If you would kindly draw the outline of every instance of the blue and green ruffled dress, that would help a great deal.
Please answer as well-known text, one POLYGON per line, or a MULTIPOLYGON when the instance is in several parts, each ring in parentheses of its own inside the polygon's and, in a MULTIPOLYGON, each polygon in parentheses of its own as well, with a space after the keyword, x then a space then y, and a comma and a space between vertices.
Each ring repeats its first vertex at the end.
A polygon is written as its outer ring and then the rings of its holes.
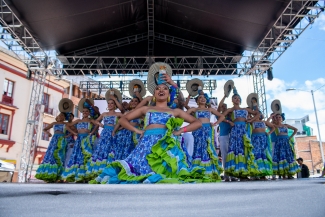
POLYGON ((287 175, 294 175, 300 171, 300 167, 298 165, 296 161, 294 146, 294 142, 293 137, 290 141, 288 135, 279 135, 279 133, 288 133, 288 131, 286 127, 280 127, 276 128, 275 132, 277 136, 276 137, 274 148, 273 163, 273 173, 276 175, 286 176, 287 175))
POLYGON ((184 120, 172 117, 171 113, 151 111, 146 114, 145 122, 145 126, 149 126, 151 124, 161 124, 166 125, 166 128, 150 129, 146 130, 143 137, 135 148, 127 158, 123 160, 118 160, 111 163, 96 179, 91 181, 91 183, 118 184, 124 184, 128 183, 132 184, 143 183, 177 183, 200 182, 208 182, 212 180, 204 175, 204 168, 200 167, 195 167, 189 168, 186 161, 186 156, 182 150, 179 141, 173 134, 173 130, 181 126, 184 120))
MULTIPOLYGON (((260 133, 252 133, 252 138, 251 138, 253 146, 254 146, 253 151, 255 159, 257 166, 258 176, 266 176, 271 175, 273 174, 272 163, 272 156, 271 145, 270 136, 268 136, 266 132, 262 132, 260 133)), ((255 122, 253 123, 252 124, 254 129, 263 128, 265 129, 266 127, 264 122, 255 122)))
POLYGON ((47 182, 55 182, 62 179, 62 176, 61 176, 64 171, 65 158, 66 148, 67 142, 66 144, 65 134, 66 130, 65 128, 65 124, 56 124, 53 126, 54 132, 63 132, 61 133, 55 133, 52 137, 45 155, 43 160, 42 162, 37 169, 35 177, 38 179, 43 180, 47 182))
MULTIPOLYGON (((96 136, 94 135, 91 136, 87 133, 78 133, 77 139, 76 139, 70 159, 62 176, 64 179, 70 182, 74 182, 85 181, 87 180, 86 173, 87 168, 86 167, 87 164, 92 155, 93 149, 93 145, 95 141, 96 136)), ((88 122, 79 122, 77 125, 77 129, 78 131, 82 129, 88 129, 90 132, 93 128, 93 127, 92 123, 88 122)))
POLYGON ((93 153, 91 158, 87 164, 87 170, 86 175, 91 179, 96 178, 108 164, 114 161, 114 153, 116 146, 116 141, 115 137, 112 136, 112 133, 116 124, 118 119, 117 116, 104 116, 103 119, 104 128, 101 132, 99 140, 97 143, 96 148, 93 153), (112 125, 114 126, 109 126, 112 125))
MULTIPOLYGON (((197 166, 205 168, 205 174, 215 180, 221 180, 220 173, 223 171, 221 163, 219 160, 217 152, 214 143, 214 129, 212 128, 210 123, 203 123, 201 127, 195 131, 191 132, 194 138, 194 148, 192 158, 192 166, 197 167, 197 166)), ((207 110, 200 110, 195 113, 196 118, 206 118, 210 120, 211 113, 207 110)))
MULTIPOLYGON (((253 151, 253 146, 251 142, 251 125, 244 122, 238 121, 233 123, 236 124, 232 127, 229 138, 229 144, 228 153, 226 159, 225 171, 229 176, 240 177, 254 176, 258 176, 257 164, 256 163, 253 151)), ((247 118, 248 112, 245 110, 234 110, 232 116, 232 120, 235 120, 237 118, 247 118)))

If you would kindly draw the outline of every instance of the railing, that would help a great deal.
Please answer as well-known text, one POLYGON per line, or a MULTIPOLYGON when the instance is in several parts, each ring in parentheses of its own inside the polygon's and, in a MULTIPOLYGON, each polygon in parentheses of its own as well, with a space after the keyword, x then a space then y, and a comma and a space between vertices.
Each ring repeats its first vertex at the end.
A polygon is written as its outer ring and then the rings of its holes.
POLYGON ((53 108, 51 108, 45 107, 44 109, 44 113, 48 114, 53 115, 53 108))
POLYGON ((2 98, 2 102, 8 104, 13 105, 13 98, 9 96, 3 95, 2 98))

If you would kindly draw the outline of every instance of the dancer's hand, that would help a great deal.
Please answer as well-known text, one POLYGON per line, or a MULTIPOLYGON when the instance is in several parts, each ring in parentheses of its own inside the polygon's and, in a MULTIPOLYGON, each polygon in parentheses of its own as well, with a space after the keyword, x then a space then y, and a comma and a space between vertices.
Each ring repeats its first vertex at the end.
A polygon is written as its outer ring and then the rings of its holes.
POLYGON ((52 137, 52 134, 48 132, 48 137, 52 137))
POLYGON ((116 134, 116 132, 114 130, 112 133, 113 138, 116 134))
POLYGON ((137 132, 135 133, 140 135, 140 140, 143 136, 145 131, 137 129, 135 132, 137 132))
POLYGON ((180 136, 182 132, 182 130, 176 130, 178 131, 174 131, 173 134, 173 135, 178 136, 180 136))

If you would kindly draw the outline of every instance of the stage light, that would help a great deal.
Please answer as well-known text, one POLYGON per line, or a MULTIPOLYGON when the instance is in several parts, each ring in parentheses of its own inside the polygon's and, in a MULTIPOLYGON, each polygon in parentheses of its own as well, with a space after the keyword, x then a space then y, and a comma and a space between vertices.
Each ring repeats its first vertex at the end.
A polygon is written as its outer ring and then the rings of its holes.
POLYGON ((193 69, 191 72, 191 78, 193 75, 193 69))

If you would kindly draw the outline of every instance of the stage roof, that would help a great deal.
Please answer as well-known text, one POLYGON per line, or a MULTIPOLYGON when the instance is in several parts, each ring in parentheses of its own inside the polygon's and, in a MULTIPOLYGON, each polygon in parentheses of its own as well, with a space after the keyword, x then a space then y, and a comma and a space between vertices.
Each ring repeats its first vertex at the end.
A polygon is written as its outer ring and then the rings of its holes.
MULTIPOLYGON (((16 0, 8 0, 7 2, 21 20, 27 27, 45 50, 55 49, 60 54, 66 54, 87 47, 125 37, 148 32, 147 21, 147 0, 142 0, 133 1, 125 0, 91 1, 87 0, 57 0, 53 1, 47 0, 30 0, 26 1, 16 0)), ((280 14, 288 4, 289 0, 244 0, 204 0, 200 1, 194 0, 155 0, 154 5, 154 32, 169 35, 221 49, 233 54, 240 54, 245 50, 251 50, 256 48, 280 14)), ((138 56, 147 55, 148 50, 147 43, 139 43, 137 47, 133 45, 131 50, 126 47, 94 55, 115 56, 113 55, 138 56)), ((172 46, 165 47, 165 43, 157 42, 154 51, 154 56, 165 55, 203 55, 198 51, 193 51, 172 46)))
MULTIPOLYGON (((156 57, 163 56, 240 56, 246 50, 255 50, 269 31, 284 10, 289 4, 291 0, 199 0, 100 0, 91 1, 87 0, 30 0, 26 1, 16 0, 6 0, 8 5, 27 28, 36 40, 44 50, 54 50, 61 56, 84 56, 118 56, 122 57, 135 56, 152 56, 156 57), (180 43, 191 43, 215 50, 210 55, 197 48, 193 49, 189 46, 180 46, 180 43), (108 42, 115 42, 115 49, 90 49, 91 47, 108 42), (148 39, 152 38, 150 33, 154 34, 152 53, 148 49, 148 39), (124 39, 125 46, 119 45, 119 39, 124 39), (149 12, 151 6, 154 10, 153 16, 149 12), (154 25, 147 25, 151 19, 154 25), (125 43, 128 39, 134 41, 131 43, 125 43), (172 42, 178 40, 178 44, 172 42)), ((292 3, 291 9, 293 14, 301 9, 301 2, 297 1, 292 3)), ((289 23, 293 26, 291 21, 292 17, 286 16, 281 21, 284 26, 289 23)), ((275 29, 272 33, 275 39, 282 33, 275 29)), ((10 14, 2 18, 9 23, 11 21, 10 14)), ((224 74, 231 74, 234 70, 226 70, 224 74)), ((311 1, 307 4, 311 6, 317 2, 311 1)), ((232 59, 226 64, 232 64, 236 61, 232 59)), ((65 59, 71 64, 70 59, 65 59)), ((301 20, 297 19, 296 24, 301 20)), ((15 33, 19 35, 19 30, 15 33)))

